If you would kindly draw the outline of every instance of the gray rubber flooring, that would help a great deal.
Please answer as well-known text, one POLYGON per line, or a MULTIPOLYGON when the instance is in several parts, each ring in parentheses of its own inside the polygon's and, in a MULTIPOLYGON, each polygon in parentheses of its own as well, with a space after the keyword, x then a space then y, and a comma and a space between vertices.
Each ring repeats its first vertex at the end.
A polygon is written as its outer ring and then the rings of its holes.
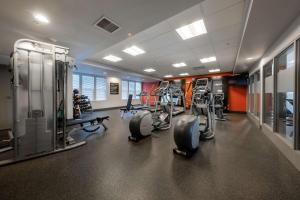
MULTIPOLYGON (((79 148, 53 155, 2 167, 0 169, 0 200, 12 199, 45 200, 107 200, 123 199, 134 200, 166 200, 170 199, 187 200, 195 199, 212 200, 216 199, 221 200, 246 200, 250 199, 257 200, 274 200, 278 199, 287 200, 300 200, 300 174, 276 148, 244 114, 232 114, 228 116, 229 121, 217 122, 216 135, 215 140, 202 142, 199 150, 192 159, 188 160, 172 153, 174 145, 172 130, 158 133, 138 144, 129 143, 127 139, 129 134, 128 127, 129 118, 121 120, 119 110, 112 110, 102 114, 108 113, 111 117, 110 121, 106 123, 110 129, 104 134, 89 137, 88 144, 79 148)), ((175 122, 180 116, 174 118, 175 122)))

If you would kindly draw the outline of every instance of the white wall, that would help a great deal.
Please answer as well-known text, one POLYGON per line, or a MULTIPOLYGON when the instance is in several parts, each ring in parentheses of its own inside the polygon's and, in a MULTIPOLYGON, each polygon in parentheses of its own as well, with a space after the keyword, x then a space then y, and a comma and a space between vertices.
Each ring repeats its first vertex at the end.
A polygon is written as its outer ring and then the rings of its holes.
MULTIPOLYGON (((78 70, 76 71, 75 72, 87 74, 91 74, 101 76, 106 77, 107 81, 107 99, 104 101, 91 101, 93 109, 100 109, 117 107, 126 106, 127 104, 127 100, 122 100, 122 87, 121 82, 122 84, 122 78, 117 76, 109 76, 104 75, 102 70, 99 68, 91 66, 85 65, 80 65, 79 67, 78 65, 78 70), (109 89, 110 82, 111 83, 119 83, 119 94, 117 95, 111 95, 109 89)), ((132 104, 140 104, 140 100, 138 99, 139 100, 134 100, 133 99, 132 104)))
POLYGON ((12 100, 10 82, 10 74, 7 67, 0 66, 0 112, 0 129, 11 129, 12 127, 12 100))

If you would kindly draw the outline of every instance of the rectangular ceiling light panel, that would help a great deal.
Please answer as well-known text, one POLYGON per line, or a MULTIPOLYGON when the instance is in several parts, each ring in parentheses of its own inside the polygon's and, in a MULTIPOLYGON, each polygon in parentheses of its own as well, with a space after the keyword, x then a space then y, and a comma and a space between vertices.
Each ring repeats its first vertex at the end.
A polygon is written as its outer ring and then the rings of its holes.
POLYGON ((123 59, 113 55, 109 55, 105 57, 102 59, 107 60, 113 62, 118 62, 122 60, 123 59))
POLYGON ((185 40, 204 34, 208 33, 207 32, 203 19, 196 21, 188 25, 181 27, 177 29, 176 30, 176 31, 184 41, 185 40))
POLYGON ((133 56, 138 56, 136 55, 144 54, 145 52, 144 50, 139 48, 140 47, 135 46, 131 46, 131 47, 125 49, 122 51, 133 56))
POLYGON ((174 76, 172 75, 166 75, 163 77, 168 78, 170 78, 174 76))
POLYGON ((152 68, 149 68, 144 70, 146 72, 150 72, 148 73, 152 72, 155 72, 156 70, 152 68))
POLYGON ((185 64, 187 63, 182 62, 180 63, 176 63, 172 65, 177 68, 188 66, 185 64))
POLYGON ((214 56, 212 57, 211 57, 200 59, 201 63, 205 63, 214 62, 216 61, 216 57, 214 56))
POLYGON ((178 75, 182 76, 188 76, 190 74, 188 73, 182 73, 178 75))
POLYGON ((208 71, 211 73, 220 72, 220 69, 213 69, 208 71))

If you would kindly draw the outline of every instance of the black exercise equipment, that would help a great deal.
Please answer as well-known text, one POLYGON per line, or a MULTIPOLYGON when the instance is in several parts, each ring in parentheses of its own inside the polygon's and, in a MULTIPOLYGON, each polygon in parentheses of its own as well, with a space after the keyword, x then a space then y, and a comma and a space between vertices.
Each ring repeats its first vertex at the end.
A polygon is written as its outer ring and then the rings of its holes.
POLYGON ((131 135, 127 138, 131 141, 137 142, 151 135, 152 129, 153 120, 152 117, 151 112, 147 111, 148 110, 144 110, 139 112, 130 120, 129 127, 129 129, 131 133, 131 135))
POLYGON ((172 90, 173 98, 173 100, 177 100, 173 102, 173 107, 172 114, 173 116, 177 116, 177 115, 185 113, 186 109, 185 100, 185 96, 184 92, 182 88, 182 86, 183 85, 174 83, 169 87, 171 87, 170 89, 172 90))
POLYGON ((174 148, 173 151, 174 153, 182 155, 187 157, 191 157, 194 152, 198 149, 199 145, 199 139, 200 135, 198 118, 195 116, 184 115, 177 122, 174 127, 174 138, 176 145, 177 143, 178 148, 174 148))
POLYGON ((191 157, 196 150, 198 149, 199 145, 199 139, 204 139, 206 140, 214 138, 214 100, 213 96, 209 87, 209 81, 206 77, 205 79, 198 79, 195 84, 193 91, 192 101, 190 113, 194 115, 186 115, 180 118, 175 125, 174 130, 174 139, 177 147, 172 150, 176 154, 182 155, 187 157, 191 157))
POLYGON ((214 104, 215 110, 216 120, 223 121, 225 121, 226 120, 224 116, 224 93, 217 93, 213 94, 214 96, 214 104))
POLYGON ((97 131, 101 128, 101 126, 103 127, 105 131, 108 129, 106 125, 103 123, 105 120, 109 120, 110 117, 109 116, 106 116, 102 117, 98 117, 90 119, 69 120, 67 122, 67 126, 68 128, 72 128, 72 130, 68 131, 68 135, 67 140, 68 144, 72 144, 75 143, 75 142, 71 135, 76 132, 81 130, 85 132, 91 133, 95 133, 97 131))
POLYGON ((131 119, 129 127, 131 134, 128 138, 131 141, 137 142, 146 137, 150 136, 153 131, 160 130, 166 130, 171 128, 172 118, 172 107, 173 109, 172 91, 169 86, 169 81, 162 81, 160 85, 157 89, 153 90, 151 95, 154 96, 154 95, 159 97, 156 103, 155 109, 153 113, 148 110, 144 110, 140 111, 131 119))
POLYGON ((127 104, 125 108, 121 108, 121 110, 120 108, 121 114, 122 119, 125 113, 128 113, 137 114, 135 113, 139 110, 146 109, 148 108, 148 106, 142 105, 132 105, 132 102, 133 96, 131 93, 128 97, 128 99, 127 104))

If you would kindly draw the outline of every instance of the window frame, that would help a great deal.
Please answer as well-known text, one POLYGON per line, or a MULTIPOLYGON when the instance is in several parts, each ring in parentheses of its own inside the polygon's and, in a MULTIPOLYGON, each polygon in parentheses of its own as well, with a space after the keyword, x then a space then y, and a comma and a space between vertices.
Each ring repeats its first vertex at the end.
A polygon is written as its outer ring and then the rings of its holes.
POLYGON ((262 80, 261 80, 263 85, 262 92, 262 101, 261 105, 262 117, 262 123, 271 128, 273 132, 274 130, 274 126, 275 120, 274 115, 275 117, 274 108, 274 101, 275 97, 274 92, 275 94, 274 85, 274 69, 275 63, 274 58, 273 58, 265 64, 262 68, 262 74, 261 76, 262 80), (272 126, 266 123, 266 119, 265 114, 266 116, 265 103, 265 85, 266 87, 265 78, 266 80, 265 74, 266 68, 271 65, 271 75, 273 79, 272 83, 273 87, 272 92, 272 107, 273 117, 272 126))
POLYGON ((300 81, 300 39, 298 39, 300 38, 296 39, 294 43, 295 53, 295 83, 294 106, 294 121, 296 122, 294 125, 294 149, 296 150, 300 150, 300 126, 298 122, 299 122, 300 118, 300 85, 299 87, 300 81))
MULTIPOLYGON (((294 63, 295 71, 294 70, 295 77, 294 84, 296 84, 297 80, 297 54, 297 46, 296 41, 293 41, 293 42, 279 52, 274 58, 274 69, 273 73, 274 79, 274 105, 274 115, 273 132, 279 135, 281 135, 278 130, 278 82, 278 58, 283 54, 288 51, 289 48, 293 47, 294 49, 294 53, 295 65, 294 63)), ((295 149, 299 148, 298 143, 299 145, 300 141, 297 141, 299 133, 297 131, 296 124, 296 115, 298 114, 296 108, 296 106, 294 102, 293 108, 294 111, 293 116, 293 133, 294 131, 293 139, 293 143, 292 145, 294 149, 295 149)), ((297 85, 295 85, 293 99, 295 103, 298 100, 296 100, 297 85)))

